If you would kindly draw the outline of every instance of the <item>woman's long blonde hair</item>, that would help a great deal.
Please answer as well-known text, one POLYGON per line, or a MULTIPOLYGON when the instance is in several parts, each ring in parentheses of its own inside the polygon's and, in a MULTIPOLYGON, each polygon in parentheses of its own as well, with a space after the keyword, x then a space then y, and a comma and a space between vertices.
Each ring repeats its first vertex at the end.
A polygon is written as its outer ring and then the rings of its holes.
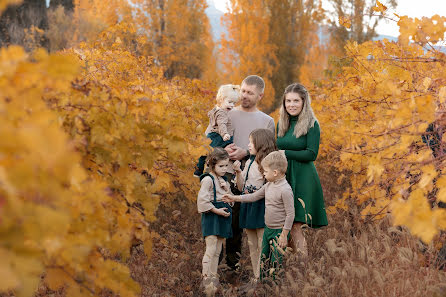
POLYGON ((297 83, 294 83, 285 88, 282 98, 282 104, 280 110, 279 122, 278 127, 278 137, 283 137, 290 127, 290 116, 286 110, 285 105, 285 100, 286 94, 291 93, 297 93, 301 97, 303 101, 303 105, 302 110, 298 116, 298 120, 294 128, 293 135, 297 138, 308 133, 308 130, 314 126, 314 124, 317 120, 311 107, 311 99, 309 94, 305 87, 301 84, 297 83))

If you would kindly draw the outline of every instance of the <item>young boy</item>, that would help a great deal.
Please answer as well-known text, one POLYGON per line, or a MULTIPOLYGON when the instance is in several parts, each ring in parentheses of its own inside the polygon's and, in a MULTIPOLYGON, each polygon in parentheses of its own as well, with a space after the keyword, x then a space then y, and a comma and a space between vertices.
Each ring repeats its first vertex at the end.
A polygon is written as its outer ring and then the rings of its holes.
MULTIPOLYGON (((233 142, 233 128, 230 120, 228 116, 228 112, 233 109, 235 104, 239 100, 240 94, 240 87, 236 85, 229 84, 220 86, 216 98, 217 104, 213 109, 208 112, 209 124, 205 132, 207 137, 211 139, 210 147, 225 147, 233 142)), ((199 177, 203 174, 205 164, 206 156, 201 156, 198 161, 194 174, 194 176, 199 177)))
POLYGON ((265 226, 262 242, 262 249, 260 263, 260 279, 269 275, 274 276, 274 271, 281 267, 283 257, 282 253, 286 246, 295 215, 293 193, 291 188, 286 180, 285 175, 287 168, 287 160, 283 153, 275 151, 269 154, 262 160, 261 164, 264 170, 264 176, 268 182, 261 188, 257 191, 251 194, 236 196, 227 194, 223 197, 223 201, 228 202, 238 201, 241 202, 252 202, 265 198, 265 226))

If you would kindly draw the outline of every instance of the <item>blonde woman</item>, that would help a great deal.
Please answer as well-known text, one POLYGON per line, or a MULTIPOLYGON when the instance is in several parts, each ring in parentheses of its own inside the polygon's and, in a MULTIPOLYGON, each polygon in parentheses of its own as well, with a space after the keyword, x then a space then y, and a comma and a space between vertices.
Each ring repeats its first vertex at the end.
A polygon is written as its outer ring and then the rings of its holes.
POLYGON ((311 101, 309 93, 303 85, 295 83, 288 86, 284 92, 280 114, 280 118, 277 127, 277 147, 286 155, 288 162, 288 166, 286 176, 288 182, 291 186, 294 196, 295 216, 293 226, 291 232, 291 240, 292 246, 295 251, 300 250, 307 256, 307 248, 305 239, 301 228, 304 223, 310 227, 317 228, 328 225, 325 209, 322 190, 318 174, 313 163, 317 158, 320 138, 320 127, 311 107, 311 101))

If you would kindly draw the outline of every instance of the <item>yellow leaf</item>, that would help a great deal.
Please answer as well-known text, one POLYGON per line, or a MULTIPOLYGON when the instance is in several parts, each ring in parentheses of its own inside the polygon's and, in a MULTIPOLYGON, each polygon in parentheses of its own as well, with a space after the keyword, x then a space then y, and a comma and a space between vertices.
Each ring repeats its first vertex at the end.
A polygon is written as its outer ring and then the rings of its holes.
POLYGON ((367 208, 365 208, 361 211, 361 215, 362 215, 364 216, 369 214, 371 210, 371 204, 370 204, 365 207, 367 208))
POLYGON ((342 27, 343 26, 348 29, 351 28, 351 21, 350 19, 346 17, 340 16, 339 19, 339 23, 342 27))
POLYGON ((428 184, 430 184, 437 174, 436 170, 434 165, 431 164, 429 165, 421 167, 422 175, 421 179, 419 183, 421 188, 425 188, 428 184))
POLYGON ((9 5, 18 4, 22 2, 24 0, 0 0, 0 15, 2 11, 9 5))
POLYGON ((439 103, 442 104, 446 103, 446 87, 441 87, 439 90, 439 103))
POLYGON ((152 238, 148 237, 150 238, 144 241, 144 251, 147 257, 150 258, 150 257, 152 253, 152 238))
POLYGON ((151 188, 152 192, 157 192, 161 190, 167 190, 172 186, 171 181, 171 177, 167 174, 160 172, 158 176, 156 178, 155 182, 151 188))
POLYGON ((375 7, 373 7, 373 9, 374 11, 384 13, 387 9, 387 7, 378 1, 377 2, 375 7))
POLYGON ((68 280, 67 274, 62 270, 57 268, 50 268, 46 270, 46 273, 45 280, 51 290, 57 290, 64 285, 68 280))
POLYGON ((5 291, 11 290, 17 287, 20 283, 20 282, 17 276, 7 265, 7 263, 2 263, 0 266, 0 291, 7 292, 5 291))
POLYGON ((427 91, 430 86, 432 82, 432 79, 430 77, 426 77, 423 81, 423 82, 424 91, 427 91))
POLYGON ((90 291, 80 286, 76 283, 74 282, 70 282, 70 284, 66 289, 66 295, 70 297, 81 297, 94 296, 90 291))
POLYGON ((438 193, 437 194, 437 200, 442 202, 446 202, 446 176, 444 175, 443 175, 438 179, 436 184, 439 189, 438 193))
POLYGON ((369 163, 369 167, 368 165, 367 172, 368 182, 370 183, 375 179, 379 178, 383 172, 384 170, 384 168, 380 162, 380 160, 376 158, 370 158, 369 163))

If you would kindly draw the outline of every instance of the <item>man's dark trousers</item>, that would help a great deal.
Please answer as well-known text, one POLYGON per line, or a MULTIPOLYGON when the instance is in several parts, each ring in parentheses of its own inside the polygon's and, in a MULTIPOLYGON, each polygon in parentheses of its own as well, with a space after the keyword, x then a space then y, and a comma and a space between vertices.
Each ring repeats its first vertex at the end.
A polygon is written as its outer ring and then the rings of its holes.
MULTIPOLYGON (((242 235, 243 229, 239 228, 239 221, 240 207, 241 203, 236 201, 232 209, 232 227, 233 237, 226 239, 226 263, 230 269, 235 270, 237 269, 237 264, 240 260, 242 240, 242 235)), ((240 195, 241 193, 234 184, 230 181, 231 190, 234 195, 240 195)), ((234 179, 234 175, 230 174, 227 174, 228 180, 231 181, 234 179)), ((220 254, 220 260, 222 257, 220 254)))

